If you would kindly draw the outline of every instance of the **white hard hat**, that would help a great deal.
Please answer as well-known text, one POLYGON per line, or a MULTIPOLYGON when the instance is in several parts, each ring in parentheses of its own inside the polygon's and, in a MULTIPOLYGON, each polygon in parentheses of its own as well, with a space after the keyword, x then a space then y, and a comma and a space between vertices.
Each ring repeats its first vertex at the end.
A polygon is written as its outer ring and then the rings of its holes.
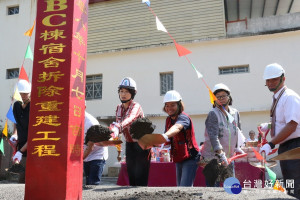
POLYGON ((229 90, 228 86, 224 85, 226 84, 220 83, 218 84, 216 84, 213 89, 213 93, 214 93, 218 90, 224 90, 228 92, 229 94, 230 92, 230 88, 229 90))
POLYGON ((285 73, 285 71, 282 66, 276 63, 272 63, 272 64, 267 65, 265 69, 263 77, 265 80, 270 79, 276 78, 281 76, 281 75, 285 73))
POLYGON ((19 93, 30 93, 31 91, 31 85, 28 81, 21 79, 19 80, 17 85, 19 93))
POLYGON ((126 77, 123 79, 122 80, 119 85, 119 89, 122 88, 137 90, 136 82, 131 78, 130 77, 126 77))
POLYGON ((167 92, 164 97, 164 103, 169 102, 176 102, 182 100, 182 98, 180 94, 176 91, 175 90, 171 90, 167 92))

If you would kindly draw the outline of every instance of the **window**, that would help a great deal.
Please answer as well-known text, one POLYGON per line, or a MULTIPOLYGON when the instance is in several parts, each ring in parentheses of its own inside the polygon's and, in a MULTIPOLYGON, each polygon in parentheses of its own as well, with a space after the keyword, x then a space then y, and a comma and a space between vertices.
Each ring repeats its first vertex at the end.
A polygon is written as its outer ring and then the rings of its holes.
POLYGON ((160 95, 162 95, 166 94, 167 91, 172 90, 173 90, 173 72, 168 72, 166 73, 160 73, 160 95))
POLYGON ((19 77, 19 68, 15 68, 13 69, 7 69, 6 76, 7 79, 14 79, 19 77))
POLYGON ((16 6, 12 7, 8 7, 8 15, 12 15, 19 14, 19 6, 16 6))
POLYGON ((86 76, 86 100, 97 99, 102 99, 102 75, 93 75, 89 76, 86 76))
POLYGON ((219 74, 222 75, 229 74, 244 73, 248 73, 249 71, 249 65, 239 65, 235 66, 229 66, 219 67, 219 74))

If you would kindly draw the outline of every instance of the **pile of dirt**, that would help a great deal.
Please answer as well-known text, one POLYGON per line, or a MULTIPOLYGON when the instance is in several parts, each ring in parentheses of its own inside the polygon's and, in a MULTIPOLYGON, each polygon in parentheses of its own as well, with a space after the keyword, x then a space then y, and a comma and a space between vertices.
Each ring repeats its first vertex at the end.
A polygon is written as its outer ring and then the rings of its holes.
POLYGON ((232 165, 228 165, 227 167, 219 163, 217 159, 212 159, 205 167, 203 170, 203 173, 207 182, 210 186, 214 186, 216 182, 224 182, 226 178, 232 177, 233 176, 232 165))
POLYGON ((139 139, 146 134, 150 134, 153 133, 153 132, 156 127, 156 126, 152 124, 152 123, 148 118, 144 117, 145 118, 140 118, 136 120, 132 123, 130 128, 130 132, 132 136, 132 138, 137 139, 139 139))
POLYGON ((111 135, 112 131, 107 127, 106 127, 99 125, 93 125, 95 126, 91 126, 87 131, 85 139, 85 145, 89 141, 96 143, 98 142, 107 141, 112 137, 111 135))
POLYGON ((150 200, 156 200, 160 199, 167 200, 191 200, 202 199, 202 193, 189 193, 182 191, 179 190, 175 191, 168 191, 162 190, 164 191, 150 192, 144 191, 140 192, 136 192, 133 194, 128 194, 121 198, 119 197, 114 197, 106 198, 106 200, 150 200))

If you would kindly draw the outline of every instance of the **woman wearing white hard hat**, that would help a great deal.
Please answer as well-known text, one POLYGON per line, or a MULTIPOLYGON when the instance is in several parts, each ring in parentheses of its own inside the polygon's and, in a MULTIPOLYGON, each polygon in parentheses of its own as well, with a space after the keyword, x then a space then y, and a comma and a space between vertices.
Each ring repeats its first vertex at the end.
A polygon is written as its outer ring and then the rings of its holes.
MULTIPOLYGON (((212 109, 209 113, 205 122, 206 127, 205 130, 205 141, 201 150, 202 159, 204 159, 206 163, 213 159, 218 159, 226 166, 228 165, 227 158, 233 156, 235 151, 241 151, 237 148, 238 138, 238 127, 240 130, 240 121, 239 112, 235 108, 231 107, 232 103, 232 98, 230 94, 230 90, 224 83, 220 83, 215 85, 213 92, 219 102, 215 101, 212 109), (233 116, 234 120, 231 124, 225 110, 231 115, 233 116), (221 105, 217 104, 220 103, 221 105)), ((206 186, 219 186, 219 182, 211 184, 210 181, 206 180, 206 186)))
POLYGON ((166 118, 165 133, 164 135, 165 139, 170 140, 171 148, 171 157, 174 163, 176 163, 176 174, 177 186, 192 186, 196 175, 197 167, 198 169, 197 163, 200 159, 199 148, 197 142, 195 138, 195 133, 192 121, 190 117, 184 112, 184 105, 181 97, 179 93, 175 90, 171 90, 166 93, 164 97, 164 104, 163 111, 168 114, 167 120, 166 118))
POLYGON ((140 138, 138 142, 141 147, 145 149, 150 148, 159 144, 171 144, 171 156, 172 160, 176 165, 176 176, 177 186, 193 186, 193 184, 198 166, 197 163, 199 162, 200 158, 199 148, 195 137, 194 127, 191 118, 184 112, 184 105, 181 97, 179 93, 175 90, 171 90, 166 93, 164 97, 164 104, 163 111, 167 113, 168 115, 165 126, 165 134, 147 134, 140 138))
MULTIPOLYGON (((13 112, 16 123, 14 126, 13 134, 10 139, 10 143, 16 146, 17 151, 14 156, 13 158, 13 162, 15 162, 20 163, 25 169, 26 165, 27 147, 28 130, 29 120, 30 104, 30 100, 31 84, 27 81, 22 79, 18 81, 17 87, 22 99, 22 103, 21 101, 16 101, 13 106, 13 112)), ((19 183, 25 183, 25 172, 21 172, 19 176, 19 183)))
MULTIPOLYGON (((136 82, 130 77, 125 77, 120 83, 118 89, 118 93, 121 104, 118 105, 116 111, 116 122, 110 125, 114 127, 113 130, 118 130, 114 132, 117 132, 123 134, 125 138, 126 142, 126 159, 127 169, 129 180, 129 184, 132 186, 148 186, 148 179, 150 164, 150 149, 143 150, 131 136, 130 131, 130 126, 136 119, 144 117, 143 111, 141 105, 134 101, 133 100, 136 94, 137 90, 136 82)), ((118 160, 120 161, 121 158, 120 155, 121 148, 119 146, 118 153, 119 153, 118 160)), ((120 137, 121 135, 117 136, 120 137)))

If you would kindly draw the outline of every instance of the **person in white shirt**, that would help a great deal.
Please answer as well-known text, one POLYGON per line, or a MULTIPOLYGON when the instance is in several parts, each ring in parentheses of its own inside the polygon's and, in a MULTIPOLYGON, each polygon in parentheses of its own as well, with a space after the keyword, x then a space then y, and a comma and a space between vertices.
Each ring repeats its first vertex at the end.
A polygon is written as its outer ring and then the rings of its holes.
MULTIPOLYGON (((108 158, 108 147, 106 146, 99 146, 89 141, 88 144, 84 144, 84 155, 83 159, 84 163, 84 171, 86 179, 86 185, 98 185, 100 184, 104 166, 105 166, 106 162, 108 158)), ((85 137, 88 130, 91 126, 95 125, 99 125, 99 123, 97 119, 90 114, 86 112, 85 113, 85 124, 84 129, 85 137)))
MULTIPOLYGON (((273 103, 270 114, 272 122, 271 135, 271 141, 263 146, 260 150, 260 153, 264 151, 268 155, 270 151, 274 148, 276 144, 279 144, 278 155, 294 148, 300 147, 300 98, 298 94, 285 86, 285 79, 286 79, 284 75, 285 71, 282 66, 276 63, 266 66, 264 73, 264 78, 266 82, 266 85, 270 91, 274 93, 273 99, 273 103)), ((300 199, 300 159, 293 160, 281 160, 280 163, 282 173, 288 194, 297 198, 300 199), (290 182, 294 183, 292 188, 291 186, 290 182)))
POLYGON ((258 140, 259 139, 255 138, 255 133, 252 129, 250 132, 249 130, 249 138, 247 138, 246 142, 257 142, 258 140))

